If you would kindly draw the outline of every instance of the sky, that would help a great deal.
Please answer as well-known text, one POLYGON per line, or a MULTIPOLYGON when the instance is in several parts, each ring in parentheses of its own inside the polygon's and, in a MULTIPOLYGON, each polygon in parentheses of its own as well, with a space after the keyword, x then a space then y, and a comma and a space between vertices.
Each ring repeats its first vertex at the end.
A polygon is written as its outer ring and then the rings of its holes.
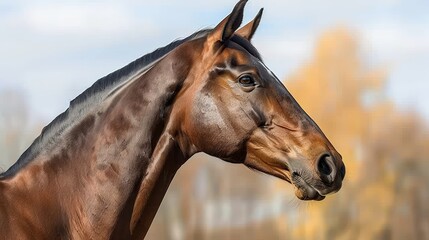
MULTIPOLYGON (((176 1, 159 0, 155 1, 113 0, 102 1, 76 0, 72 1, 44 0, 0 0, 0 91, 10 89, 20 91, 27 97, 32 117, 48 122, 67 108, 70 101, 100 78, 141 56, 176 39, 185 37, 200 29, 213 27, 231 11, 236 1, 219 0, 215 1, 188 0, 176 1)), ((285 79, 312 57, 312 53, 318 36, 325 31, 338 26, 346 27, 356 34, 361 45, 364 59, 370 67, 388 66, 389 73, 386 94, 403 109, 415 109, 429 120, 429 0, 332 0, 328 1, 312 0, 274 0, 264 1, 250 0, 246 7, 244 22, 251 20, 260 8, 264 6, 264 15, 257 33, 254 38, 254 44, 262 54, 267 66, 271 68, 280 79, 285 79)))

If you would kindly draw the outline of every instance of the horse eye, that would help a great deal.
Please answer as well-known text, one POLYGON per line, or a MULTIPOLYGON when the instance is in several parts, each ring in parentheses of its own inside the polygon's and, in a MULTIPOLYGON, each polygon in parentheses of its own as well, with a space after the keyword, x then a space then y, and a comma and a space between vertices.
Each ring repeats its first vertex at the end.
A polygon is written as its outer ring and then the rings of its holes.
POLYGON ((250 75, 244 75, 239 78, 239 83, 244 86, 247 87, 254 86, 255 84, 255 82, 252 76, 250 75))

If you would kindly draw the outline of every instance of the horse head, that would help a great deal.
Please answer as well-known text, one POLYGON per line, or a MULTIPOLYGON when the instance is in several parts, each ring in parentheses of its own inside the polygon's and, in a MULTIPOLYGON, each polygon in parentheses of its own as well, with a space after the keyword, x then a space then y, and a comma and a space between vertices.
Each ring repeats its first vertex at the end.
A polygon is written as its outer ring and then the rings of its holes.
POLYGON ((190 70, 188 77, 193 79, 185 88, 183 96, 178 98, 176 112, 185 113, 185 117, 180 120, 182 132, 186 139, 187 148, 194 152, 204 152, 232 163, 242 163, 249 167, 285 180, 293 184, 296 189, 296 196, 303 200, 323 200, 325 195, 340 190, 345 173, 345 169, 342 158, 318 126, 301 107, 281 82, 263 62, 258 52, 250 42, 259 24, 262 14, 262 9, 250 23, 238 30, 243 16, 243 11, 246 1, 240 1, 235 7, 231 14, 218 24, 203 40, 199 39, 202 50, 201 54, 194 55, 194 63, 190 70))

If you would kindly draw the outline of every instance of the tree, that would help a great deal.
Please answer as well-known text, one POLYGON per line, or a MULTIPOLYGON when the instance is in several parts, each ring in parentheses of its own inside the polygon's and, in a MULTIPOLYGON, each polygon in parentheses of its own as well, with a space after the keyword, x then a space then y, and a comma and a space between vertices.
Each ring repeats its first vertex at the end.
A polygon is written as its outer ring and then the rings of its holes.
POLYGON ((358 202, 354 200, 355 192, 359 189, 363 171, 362 158, 366 130, 371 121, 368 116, 372 108, 388 104, 381 97, 365 100, 367 96, 377 95, 381 92, 385 79, 385 74, 383 70, 369 70, 360 57, 358 44, 354 35, 345 29, 337 28, 323 34, 316 45, 314 57, 295 74, 286 80, 285 84, 301 105, 319 125, 333 144, 342 155, 347 168, 347 173, 343 188, 339 194, 327 198, 326 202, 311 208, 301 220, 308 239, 324 239, 343 238, 347 239, 351 236, 355 236, 355 230, 348 225, 352 222, 358 202), (329 215, 329 222, 325 219, 329 215))

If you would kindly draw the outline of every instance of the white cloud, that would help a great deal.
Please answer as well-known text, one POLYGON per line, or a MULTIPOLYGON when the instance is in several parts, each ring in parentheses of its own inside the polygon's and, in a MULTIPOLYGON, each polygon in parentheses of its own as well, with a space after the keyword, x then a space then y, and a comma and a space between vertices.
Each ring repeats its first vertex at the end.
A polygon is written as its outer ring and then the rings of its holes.
POLYGON ((157 34, 157 29, 156 24, 152 18, 139 15, 134 11, 133 7, 117 2, 100 2, 96 1, 76 2, 70 3, 45 1, 43 2, 30 2, 13 5, 7 11, 0 14, 0 27, 3 32, 10 32, 14 34, 24 33, 28 33, 47 38, 51 36, 64 38, 64 42, 84 38, 93 38, 97 40, 110 37, 145 35, 157 34))
POLYGON ((374 49, 381 58, 385 60, 405 61, 409 58, 412 58, 418 55, 429 55, 429 30, 427 25, 420 24, 411 24, 388 22, 384 23, 377 23, 363 28, 361 32, 363 40, 367 43, 369 48, 374 49))
POLYGON ((152 19, 137 15, 131 7, 119 3, 89 2, 74 3, 40 2, 26 2, 21 0, 0 15, 0 27, 2 34, 0 41, 0 63, 0 70, 5 70, 19 68, 23 66, 35 67, 40 64, 55 66, 55 62, 50 61, 69 55, 74 55, 80 52, 87 52, 99 48, 120 45, 134 44, 138 41, 145 45, 145 39, 141 36, 158 36, 158 31, 152 19))
MULTIPOLYGON (((88 3, 72 5, 54 4, 33 6, 25 9, 22 14, 25 22, 28 26, 36 31, 49 34, 82 35, 86 36, 91 35, 115 35, 131 31, 141 20, 134 16, 130 10, 123 5, 117 4, 109 4, 93 3, 88 3)), ((152 27, 148 24, 145 29, 152 27)))

